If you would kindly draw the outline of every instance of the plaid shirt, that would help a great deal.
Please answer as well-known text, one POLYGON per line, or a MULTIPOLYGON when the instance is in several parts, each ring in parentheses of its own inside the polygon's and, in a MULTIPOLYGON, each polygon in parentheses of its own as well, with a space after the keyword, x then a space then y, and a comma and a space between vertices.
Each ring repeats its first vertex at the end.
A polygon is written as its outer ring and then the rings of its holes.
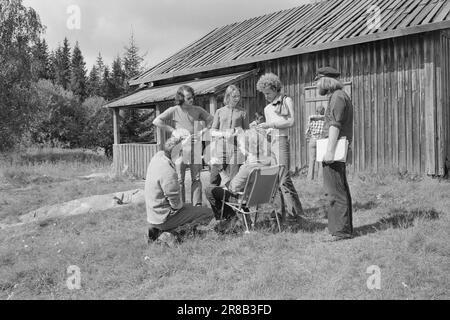
POLYGON ((306 137, 307 139, 311 138, 318 139, 322 138, 323 134, 324 120, 322 119, 314 119, 314 120, 310 118, 308 128, 306 132, 306 137))

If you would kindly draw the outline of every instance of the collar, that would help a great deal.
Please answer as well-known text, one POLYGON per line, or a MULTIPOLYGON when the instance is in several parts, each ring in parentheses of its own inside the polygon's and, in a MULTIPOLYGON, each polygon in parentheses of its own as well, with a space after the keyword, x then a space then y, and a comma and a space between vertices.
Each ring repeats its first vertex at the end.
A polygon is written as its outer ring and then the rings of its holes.
POLYGON ((273 100, 271 104, 274 106, 275 106, 282 103, 283 96, 280 94, 274 101, 273 100))

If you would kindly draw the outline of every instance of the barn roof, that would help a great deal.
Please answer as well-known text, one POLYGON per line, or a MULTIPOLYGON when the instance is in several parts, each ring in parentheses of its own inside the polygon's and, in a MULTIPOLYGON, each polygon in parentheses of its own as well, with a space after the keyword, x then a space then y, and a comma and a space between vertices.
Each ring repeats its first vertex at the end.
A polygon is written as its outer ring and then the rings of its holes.
POLYGON ((441 29, 450 28, 450 0, 324 0, 238 22, 214 29, 203 37, 130 81, 133 85, 246 64, 343 46, 441 29), (372 5, 377 5, 381 12, 379 28, 369 28, 370 22, 374 25, 372 5))
POLYGON ((167 101, 173 101, 178 88, 183 84, 187 84, 194 89, 196 96, 200 96, 210 94, 216 94, 226 89, 229 84, 231 84, 255 74, 256 70, 251 70, 253 71, 232 74, 211 78, 186 82, 160 86, 142 90, 133 93, 129 95, 115 100, 104 106, 108 108, 133 107, 139 107, 150 106, 167 101))

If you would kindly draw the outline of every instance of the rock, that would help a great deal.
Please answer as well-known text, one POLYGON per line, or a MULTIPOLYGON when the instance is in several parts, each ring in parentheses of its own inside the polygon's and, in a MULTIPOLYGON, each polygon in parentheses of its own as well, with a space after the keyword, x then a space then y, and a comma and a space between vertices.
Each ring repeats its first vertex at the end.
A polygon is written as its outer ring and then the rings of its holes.
MULTIPOLYGON (((20 223, 16 225, 37 221, 42 221, 50 218, 63 217, 99 212, 127 205, 145 203, 144 192, 142 189, 136 189, 127 191, 104 195, 98 195, 79 199, 51 206, 46 206, 28 213, 19 217, 20 223), (119 204, 115 198, 122 199, 119 204)), ((5 227, 5 225, 1 225, 0 227, 5 227)))

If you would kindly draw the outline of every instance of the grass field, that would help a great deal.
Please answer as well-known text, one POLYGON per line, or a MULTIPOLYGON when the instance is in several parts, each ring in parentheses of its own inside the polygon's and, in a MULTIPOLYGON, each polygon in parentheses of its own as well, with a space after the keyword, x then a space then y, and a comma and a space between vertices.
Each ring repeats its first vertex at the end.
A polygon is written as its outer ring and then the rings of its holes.
MULTIPOLYGON (((321 182, 317 181, 309 182, 302 175, 294 180, 305 210, 307 221, 296 230, 273 233, 263 229, 249 235, 218 235, 213 232, 184 239, 183 243, 171 248, 155 244, 147 245, 145 236, 146 226, 145 205, 122 207, 106 212, 95 212, 85 215, 43 221, 0 231, 0 299, 450 299, 450 182, 442 180, 386 173, 382 174, 350 174, 350 186, 353 198, 355 239, 333 243, 324 243, 320 241, 326 233, 327 221, 322 218, 321 182), (374 264, 381 269, 381 289, 369 290, 366 283, 370 275, 365 271, 374 264), (67 268, 74 265, 80 268, 81 276, 81 290, 69 290, 66 281, 69 276, 67 268)), ((25 157, 4 158, 0 170, 0 223, 13 223, 17 216, 43 206, 96 194, 103 194, 136 188, 137 180, 125 178, 79 179, 83 175, 110 171, 110 162, 101 156, 75 151, 69 156, 64 152, 41 151, 25 157)))

